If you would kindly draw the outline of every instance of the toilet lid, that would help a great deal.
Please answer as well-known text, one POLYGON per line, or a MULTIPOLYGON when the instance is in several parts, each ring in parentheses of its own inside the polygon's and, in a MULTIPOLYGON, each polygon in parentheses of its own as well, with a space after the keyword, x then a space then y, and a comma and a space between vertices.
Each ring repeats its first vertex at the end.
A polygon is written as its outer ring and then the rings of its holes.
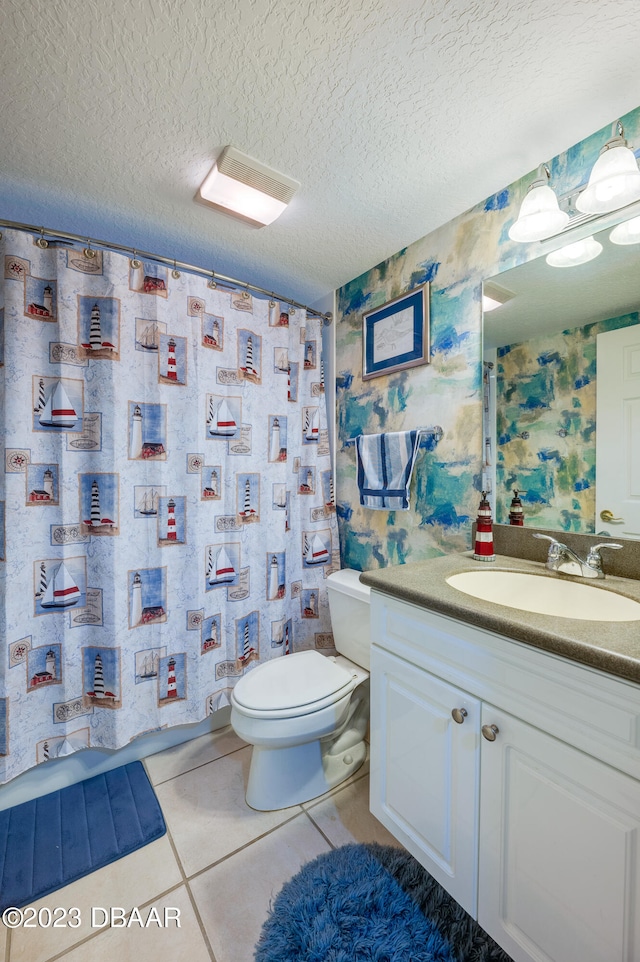
POLYGON ((319 652, 311 650, 277 658, 252 670, 238 682, 234 689, 234 699, 240 705, 253 710, 275 710, 292 709, 313 703, 339 692, 352 682, 352 676, 347 670, 319 652))

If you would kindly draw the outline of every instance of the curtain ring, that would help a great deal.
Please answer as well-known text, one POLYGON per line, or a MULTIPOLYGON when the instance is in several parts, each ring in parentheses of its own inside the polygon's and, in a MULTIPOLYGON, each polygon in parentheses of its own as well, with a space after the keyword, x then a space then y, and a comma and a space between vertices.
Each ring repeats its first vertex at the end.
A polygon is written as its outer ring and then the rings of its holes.
POLYGON ((291 316, 295 314, 296 312, 295 306, 294 308, 292 305, 289 309, 289 315, 291 316))
POLYGON ((44 227, 41 227, 41 237, 36 240, 36 244, 39 248, 44 249, 48 248, 49 245, 47 240, 44 237, 44 227))
POLYGON ((215 280, 215 273, 213 270, 211 273, 211 278, 208 282, 207 285, 210 289, 214 290, 217 288, 217 284, 215 280))
POLYGON ((85 258, 90 259, 94 259, 97 252, 91 248, 91 240, 89 237, 87 240, 87 247, 83 250, 83 254, 85 258))
POLYGON ((176 263, 176 259, 174 259, 174 267, 171 273, 172 278, 177 279, 181 278, 181 273, 177 268, 176 263))
POLYGON ((133 257, 130 261, 130 265, 131 269, 136 270, 141 267, 141 262, 137 257, 137 253, 135 249, 133 249, 133 257))
POLYGON ((248 283, 245 290, 244 290, 241 295, 243 299, 249 299, 250 295, 248 289, 248 283))
POLYGON ((272 300, 269 301, 269 307, 273 309, 274 308, 276 307, 276 301, 272 299, 272 300))

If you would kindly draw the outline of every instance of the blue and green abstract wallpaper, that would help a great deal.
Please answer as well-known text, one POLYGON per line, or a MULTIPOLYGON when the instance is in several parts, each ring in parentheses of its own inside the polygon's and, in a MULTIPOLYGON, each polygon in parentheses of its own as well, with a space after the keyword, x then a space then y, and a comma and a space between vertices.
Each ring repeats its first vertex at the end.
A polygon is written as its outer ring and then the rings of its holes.
MULTIPOLYGON (((343 566, 366 570, 468 549, 471 544, 471 524, 476 515, 481 479, 482 401, 482 343, 481 281, 540 255, 540 243, 516 244, 507 237, 534 171, 346 284, 337 293, 336 348, 336 401, 337 411, 336 496, 343 566), (360 506, 356 480, 355 447, 343 445, 345 440, 362 434, 404 430, 440 425, 445 433, 439 443, 420 450, 412 480, 410 510, 403 512, 374 511, 360 506), (427 281, 430 285, 430 347, 428 364, 362 381, 362 315, 427 281)), ((559 196, 584 184, 603 144, 610 138, 617 117, 613 122, 549 161, 551 183, 559 196)), ((640 107, 621 117, 628 143, 636 148, 640 143, 640 107)), ((567 485, 577 468, 567 470, 567 485)))

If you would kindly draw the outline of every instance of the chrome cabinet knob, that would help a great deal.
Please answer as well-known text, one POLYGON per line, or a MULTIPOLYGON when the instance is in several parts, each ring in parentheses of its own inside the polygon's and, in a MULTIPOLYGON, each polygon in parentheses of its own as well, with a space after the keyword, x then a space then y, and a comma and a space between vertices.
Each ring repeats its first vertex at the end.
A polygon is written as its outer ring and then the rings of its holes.
POLYGON ((453 719, 457 724, 462 724, 467 716, 467 710, 463 708, 454 708, 451 713, 453 719))
POLYGON ((484 725, 481 730, 484 738, 489 741, 492 742, 496 740, 496 737, 499 732, 498 727, 494 724, 490 725, 484 725))

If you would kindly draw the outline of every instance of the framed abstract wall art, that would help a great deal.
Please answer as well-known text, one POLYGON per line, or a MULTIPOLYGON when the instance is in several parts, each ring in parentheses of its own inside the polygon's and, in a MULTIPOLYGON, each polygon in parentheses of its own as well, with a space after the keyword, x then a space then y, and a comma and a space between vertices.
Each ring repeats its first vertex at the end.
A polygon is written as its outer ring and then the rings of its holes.
POLYGON ((429 359, 429 283, 425 283, 407 293, 363 314, 363 380, 372 378, 428 363, 429 359))

